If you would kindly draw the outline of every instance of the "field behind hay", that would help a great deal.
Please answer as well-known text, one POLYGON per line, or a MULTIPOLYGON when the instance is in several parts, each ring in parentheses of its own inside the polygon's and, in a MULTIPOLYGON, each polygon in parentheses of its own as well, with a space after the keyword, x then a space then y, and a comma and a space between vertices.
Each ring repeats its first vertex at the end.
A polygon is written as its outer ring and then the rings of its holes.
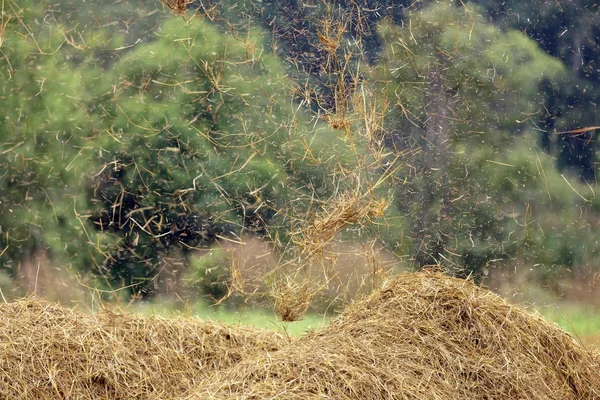
POLYGON ((334 315, 305 314, 300 320, 291 322, 283 322, 271 309, 263 308, 250 308, 235 310, 228 307, 211 307, 202 302, 182 307, 172 302, 165 302, 157 301, 149 304, 137 304, 124 308, 124 312, 138 313, 145 316, 159 316, 168 318, 179 317, 190 317, 237 326, 246 326, 274 331, 291 336, 301 336, 311 330, 317 330, 327 325, 334 315))
POLYGON ((555 323, 563 329, 571 334, 578 340, 585 345, 600 351, 600 310, 587 304, 565 302, 567 303, 561 304, 549 305, 541 307, 536 310, 547 320, 555 323))
MULTIPOLYGON (((248 326, 271 330, 292 336, 300 336, 311 330, 316 330, 326 326, 333 319, 334 315, 307 314, 301 320, 292 322, 282 322, 271 309, 263 308, 251 308, 236 310, 226 307, 212 307, 200 302, 191 305, 183 306, 171 301, 157 301, 150 303, 129 305, 124 311, 149 316, 160 316, 164 317, 187 316, 239 326, 248 326)), ((600 350, 600 309, 592 304, 583 302, 566 301, 538 305, 527 302, 519 303, 513 302, 541 315, 548 321, 556 324, 561 328, 572 335, 584 345, 600 350)))

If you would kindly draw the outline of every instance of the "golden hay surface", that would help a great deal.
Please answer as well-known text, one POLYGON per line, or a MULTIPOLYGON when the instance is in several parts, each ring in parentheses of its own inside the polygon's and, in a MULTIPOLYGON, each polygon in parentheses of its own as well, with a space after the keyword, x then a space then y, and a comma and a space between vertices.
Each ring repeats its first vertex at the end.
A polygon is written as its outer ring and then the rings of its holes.
POLYGON ((167 319, 105 313, 91 315, 34 299, 0 305, 0 399, 179 399, 184 398, 207 399, 328 399, 600 399, 600 356, 582 347, 558 327, 506 302, 498 296, 467 281, 447 277, 439 273, 400 274, 366 299, 354 303, 326 328, 298 339, 289 340, 271 332, 200 321, 196 319, 167 319))
POLYGON ((472 282, 450 278, 438 273, 400 274, 369 297, 352 305, 327 328, 292 342, 274 353, 247 358, 226 370, 217 370, 196 390, 196 398, 281 399, 461 399, 600 399, 600 357, 584 348, 556 326, 520 308, 513 306, 489 291, 475 286, 472 282))
POLYGON ((37 299, 27 299, 12 303, 0 305, 0 399, 168 399, 185 397, 187 392, 201 383, 209 373, 216 369, 229 367, 246 357, 276 350, 285 340, 274 332, 214 323, 189 318, 169 319, 102 313, 94 315, 79 312, 37 299))

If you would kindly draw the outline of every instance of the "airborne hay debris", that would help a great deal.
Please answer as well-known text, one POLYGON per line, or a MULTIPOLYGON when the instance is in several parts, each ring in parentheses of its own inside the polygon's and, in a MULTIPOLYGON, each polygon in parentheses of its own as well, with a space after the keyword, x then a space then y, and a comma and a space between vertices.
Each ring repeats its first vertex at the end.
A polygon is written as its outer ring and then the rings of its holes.
POLYGON ((584 348, 556 326, 522 309, 509 304, 498 296, 467 281, 447 277, 439 273, 424 272, 415 274, 402 274, 366 299, 353 304, 327 328, 299 339, 272 354, 246 358, 226 371, 220 371, 198 388, 197 398, 234 398, 253 399, 274 398, 297 399, 461 399, 595 399, 600 397, 600 356, 584 348))
POLYGON ((321 254, 325 245, 326 245, 334 238, 336 234, 349 225, 365 223, 368 219, 382 216, 389 204, 385 199, 375 199, 369 196, 362 195, 358 192, 354 193, 345 193, 338 196, 330 202, 330 204, 321 214, 317 216, 309 223, 307 227, 298 232, 292 234, 295 243, 304 255, 308 257, 321 254))
POLYGON ((303 315, 307 310, 315 294, 322 290, 322 288, 311 289, 311 282, 306 279, 300 282, 294 276, 286 276, 279 279, 271 286, 269 294, 273 302, 273 309, 282 320, 286 322, 292 322, 300 320, 303 315))
POLYGON ((186 13, 187 9, 188 0, 161 0, 162 3, 172 10, 174 14, 179 15, 183 15, 186 13))
POLYGON ((285 340, 274 332, 202 321, 190 318, 165 319, 158 317, 141 317, 108 313, 93 315, 82 313, 36 299, 28 299, 0 306, 0 399, 68 399, 72 398, 91 399, 161 399, 182 398, 191 389, 200 384, 207 375, 216 369, 226 368, 255 353, 275 351, 285 340))

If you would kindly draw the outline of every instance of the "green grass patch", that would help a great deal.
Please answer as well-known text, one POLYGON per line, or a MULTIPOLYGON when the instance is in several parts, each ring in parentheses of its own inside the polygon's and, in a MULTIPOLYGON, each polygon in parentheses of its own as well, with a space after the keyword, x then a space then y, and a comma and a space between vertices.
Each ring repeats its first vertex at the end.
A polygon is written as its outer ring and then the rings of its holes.
POLYGON ((563 329, 577 336, 595 335, 600 334, 600 310, 596 307, 590 305, 572 304, 563 304, 539 308, 538 310, 545 318, 556 323, 563 329))
POLYGON ((266 309, 249 308, 245 309, 235 310, 225 306, 209 306, 203 303, 199 303, 183 307, 174 305, 167 302, 156 302, 154 303, 139 303, 128 307, 128 311, 145 315, 157 315, 165 317, 183 316, 190 317, 190 316, 210 321, 215 321, 235 325, 251 326, 260 328, 269 329, 292 336, 299 336, 304 334, 310 330, 316 330, 326 325, 332 317, 307 314, 301 320, 293 322, 284 322, 280 320, 272 310, 266 309))
MULTIPOLYGON (((332 317, 312 314, 305 315, 302 320, 294 322, 282 322, 272 310, 261 308, 250 308, 234 310, 226 306, 210 306, 200 302, 184 306, 167 302, 139 303, 128 307, 128 311, 145 315, 157 315, 165 317, 183 316, 190 317, 196 317, 204 320, 215 321, 235 325, 251 326, 265 329, 269 329, 292 336, 300 336, 311 330, 316 330, 326 326, 332 317)), ((573 303, 567 303, 535 308, 544 318, 555 323, 566 331, 571 333, 577 337, 600 335, 600 311, 592 306, 573 303)))

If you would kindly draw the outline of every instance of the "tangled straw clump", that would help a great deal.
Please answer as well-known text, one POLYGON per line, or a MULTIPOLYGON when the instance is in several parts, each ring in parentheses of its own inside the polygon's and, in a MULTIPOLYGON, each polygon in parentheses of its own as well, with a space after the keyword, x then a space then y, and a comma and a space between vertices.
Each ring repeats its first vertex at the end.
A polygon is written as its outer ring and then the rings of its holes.
POLYGON ((137 398, 150 399, 196 398, 201 399, 324 399, 600 399, 600 356, 584 348, 556 326, 505 301, 494 294, 467 281, 447 277, 437 271, 414 274, 402 274, 389 281, 369 297, 354 303, 326 328, 297 339, 287 340, 274 333, 186 319, 169 320, 110 314, 89 315, 33 299, 0 305, 0 398, 39 399, 94 398, 107 399, 137 398))
POLYGON ((389 204, 386 200, 363 196, 357 193, 344 193, 331 200, 330 202, 321 214, 315 217, 307 227, 300 231, 292 234, 293 240, 303 254, 310 257, 316 254, 321 254, 325 245, 327 245, 335 236, 339 232, 344 228, 350 225, 363 223, 372 218, 381 217, 389 204))
POLYGON ((556 326, 505 301, 489 291, 476 286, 471 282, 447 277, 439 273, 401 274, 369 297, 352 305, 327 328, 299 339, 267 356, 248 357, 228 370, 206 380, 196 393, 197 398, 220 398, 260 399, 267 398, 306 399, 525 399, 600 399, 600 359, 598 355, 586 350, 556 326))
POLYGON ((189 318, 165 319, 157 317, 143 317, 105 313, 94 315, 79 312, 36 299, 28 299, 0 306, 0 399, 167 399, 184 397, 188 391, 201 383, 212 370, 226 368, 255 353, 275 350, 284 342, 284 338, 273 332, 214 323, 189 318))
POLYGON ((315 294, 322 290, 322 288, 311 289, 309 281, 297 282, 292 276, 288 276, 277 281, 270 289, 269 294, 273 302, 273 309, 283 322, 292 322, 300 320, 303 315, 307 310, 310 305, 311 301, 315 294))
POLYGON ((161 0, 161 4, 162 3, 170 9, 172 10, 172 12, 176 15, 183 15, 185 14, 187 10, 188 0, 161 0))

